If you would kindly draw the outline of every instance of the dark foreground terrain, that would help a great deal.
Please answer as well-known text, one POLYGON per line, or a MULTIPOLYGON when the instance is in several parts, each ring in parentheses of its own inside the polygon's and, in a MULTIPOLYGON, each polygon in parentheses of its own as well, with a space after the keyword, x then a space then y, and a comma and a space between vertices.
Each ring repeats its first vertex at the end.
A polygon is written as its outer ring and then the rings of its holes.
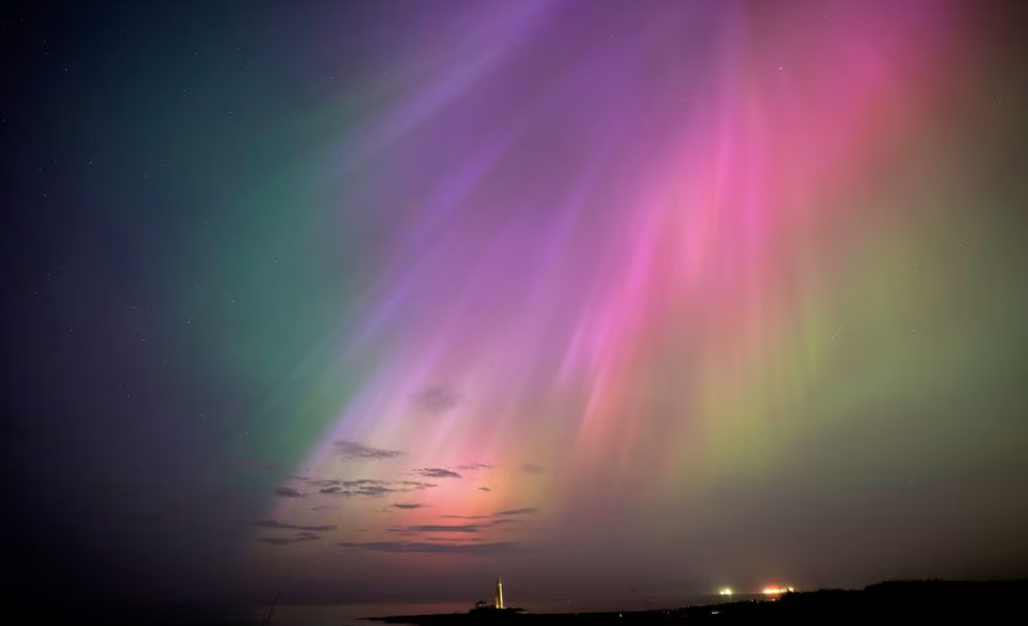
MULTIPOLYGON (((786 594, 776 599, 618 613, 563 613, 536 614, 492 610, 440 615, 419 615, 364 618, 369 626, 379 623, 430 626, 563 626, 687 624, 925 624, 984 625, 1028 623, 1028 580, 1005 582, 900 581, 876 584, 861 590, 824 590, 786 594)), ((34 604, 29 611, 18 611, 0 595, 0 626, 56 626, 65 624, 79 626, 259 626, 263 618, 202 619, 190 620, 141 617, 147 613, 119 607, 107 610, 58 607, 43 603, 34 604)), ((269 626, 288 625, 288 620, 275 614, 269 626)), ((335 626, 329 620, 323 626, 335 626)))
POLYGON ((790 593, 773 600, 751 601, 653 611, 606 613, 533 614, 510 611, 478 611, 462 614, 376 617, 368 620, 394 624, 416 624, 424 626, 473 626, 489 624, 512 624, 518 626, 537 626, 617 624, 709 623, 724 624, 823 624, 846 623, 877 624, 918 624, 942 620, 946 623, 978 624, 1021 623, 1028 619, 1028 581, 1002 582, 901 581, 880 583, 861 590, 825 590, 790 593))

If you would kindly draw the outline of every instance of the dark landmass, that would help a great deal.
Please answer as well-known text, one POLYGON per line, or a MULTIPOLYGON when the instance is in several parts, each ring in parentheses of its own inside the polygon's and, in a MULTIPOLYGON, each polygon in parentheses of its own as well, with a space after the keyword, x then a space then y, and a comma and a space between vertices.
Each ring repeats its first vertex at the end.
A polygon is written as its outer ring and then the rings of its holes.
POLYGON ((773 599, 738 602, 660 610, 613 613, 564 613, 536 614, 513 611, 481 610, 458 614, 374 617, 364 619, 391 624, 414 624, 424 626, 474 626, 490 624, 514 624, 518 626, 592 625, 605 624, 647 624, 680 623, 684 619, 691 623, 744 624, 917 623, 943 619, 947 622, 983 623, 995 620, 1020 622, 1018 616, 1028 610, 1028 581, 986 582, 928 581, 890 581, 869 586, 861 590, 824 590, 789 593, 773 599))
MULTIPOLYGON (((990 624, 1023 623, 1028 604, 1028 580, 1001 582, 956 582, 931 580, 878 583, 861 590, 825 590, 789 593, 774 599, 733 602, 647 611, 592 613, 559 613, 537 614, 508 610, 481 610, 455 614, 369 617, 369 626, 375 623, 432 626, 473 626, 486 625, 539 626, 650 625, 676 623, 705 624, 930 624, 990 624)), ((74 624, 78 626, 251 626, 262 624, 263 618, 197 619, 187 623, 179 619, 148 618, 154 610, 139 611, 123 606, 64 609, 45 603, 34 604, 30 610, 20 611, 0 596, 0 626, 35 626, 55 624, 74 624)), ((269 626, 274 626, 279 622, 276 615, 269 626)))

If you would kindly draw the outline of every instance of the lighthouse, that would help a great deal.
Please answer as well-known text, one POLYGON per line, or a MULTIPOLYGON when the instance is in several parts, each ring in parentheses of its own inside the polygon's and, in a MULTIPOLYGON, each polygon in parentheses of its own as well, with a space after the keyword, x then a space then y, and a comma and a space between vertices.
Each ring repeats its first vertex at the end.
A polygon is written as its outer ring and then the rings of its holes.
POLYGON ((495 594, 494 599, 494 607, 497 609, 504 609, 503 589, 502 584, 502 579, 498 577, 496 584, 495 594))

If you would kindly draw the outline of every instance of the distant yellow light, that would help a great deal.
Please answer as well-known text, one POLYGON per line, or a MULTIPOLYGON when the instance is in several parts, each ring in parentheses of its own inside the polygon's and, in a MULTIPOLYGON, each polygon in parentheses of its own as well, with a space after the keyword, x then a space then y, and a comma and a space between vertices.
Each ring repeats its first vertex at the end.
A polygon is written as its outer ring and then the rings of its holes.
POLYGON ((780 595, 789 592, 793 592, 793 587, 784 587, 768 586, 770 587, 765 587, 762 591, 763 594, 768 595, 780 595))
POLYGON ((726 587, 719 590, 719 595, 726 596, 730 596, 734 593, 732 589, 728 587, 726 587))

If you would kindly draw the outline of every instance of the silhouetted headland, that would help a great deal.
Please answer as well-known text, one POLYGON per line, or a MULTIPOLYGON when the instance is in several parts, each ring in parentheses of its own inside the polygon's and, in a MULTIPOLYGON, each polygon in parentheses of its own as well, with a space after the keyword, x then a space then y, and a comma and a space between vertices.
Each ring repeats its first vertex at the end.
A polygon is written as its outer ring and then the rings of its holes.
POLYGON ((824 590, 788 593, 773 599, 733 602, 659 610, 592 613, 529 613, 516 609, 477 608, 465 613, 376 617, 364 619, 392 624, 414 624, 424 626, 473 626, 489 624, 515 624, 522 626, 569 624, 638 624, 681 623, 684 618, 691 623, 747 624, 787 623, 925 623, 931 620, 944 620, 948 623, 983 623, 990 620, 1009 619, 1024 613, 1028 599, 1028 581, 983 582, 929 581, 892 581, 875 584, 860 590, 824 590))

